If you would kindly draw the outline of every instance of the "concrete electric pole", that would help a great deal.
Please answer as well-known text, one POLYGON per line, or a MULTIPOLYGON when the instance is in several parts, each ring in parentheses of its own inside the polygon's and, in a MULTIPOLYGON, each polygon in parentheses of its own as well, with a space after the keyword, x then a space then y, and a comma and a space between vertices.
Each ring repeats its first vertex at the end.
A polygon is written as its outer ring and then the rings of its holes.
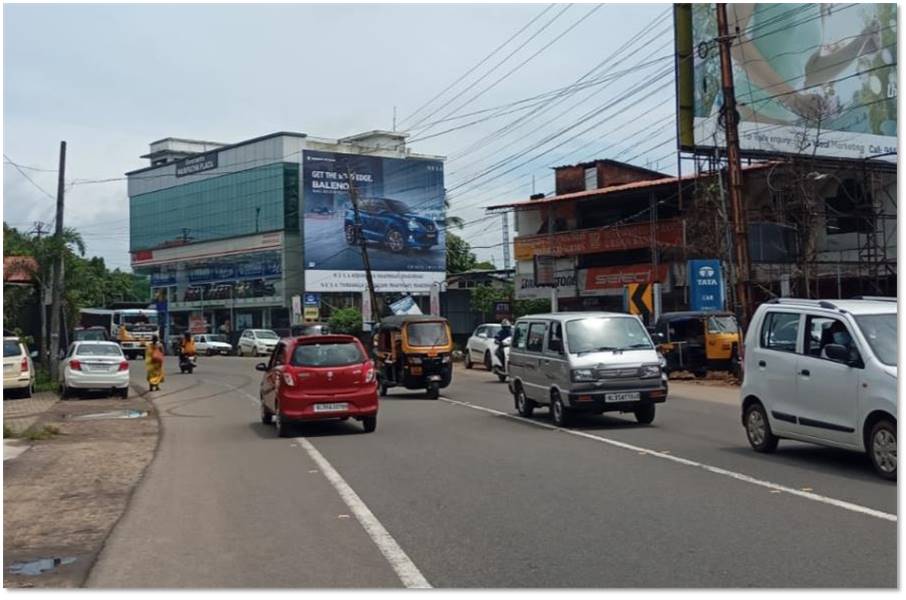
MULTIPOLYGON (((66 147, 66 142, 61 140, 60 150, 54 246, 56 254, 52 277, 51 292, 52 290, 50 345, 49 370, 52 382, 57 380, 59 366, 58 362, 60 345, 60 333, 63 289, 65 245, 63 238, 64 228, 64 194, 66 147)), ((46 307, 42 306, 42 311, 46 307)))
POLYGON ((362 232, 358 201, 358 192, 356 187, 352 170, 347 167, 347 174, 349 189, 350 200, 354 211, 355 229, 356 237, 359 243, 366 277, 367 290, 371 304, 371 308, 375 321, 380 315, 380 311, 377 303, 369 257, 365 238, 362 232))

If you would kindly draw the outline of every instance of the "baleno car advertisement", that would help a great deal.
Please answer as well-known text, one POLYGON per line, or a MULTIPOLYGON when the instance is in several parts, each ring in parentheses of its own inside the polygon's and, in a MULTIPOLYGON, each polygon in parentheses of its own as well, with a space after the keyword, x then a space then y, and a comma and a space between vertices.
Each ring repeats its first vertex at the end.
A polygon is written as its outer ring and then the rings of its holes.
POLYGON ((365 281, 361 242, 365 241, 377 291, 427 292, 434 281, 443 281, 445 273, 444 198, 443 163, 439 160, 410 158, 402 159, 313 151, 305 151, 302 156, 305 286, 308 291, 340 292, 364 290, 365 281), (354 186, 358 201, 358 218, 351 201, 350 186, 354 186))

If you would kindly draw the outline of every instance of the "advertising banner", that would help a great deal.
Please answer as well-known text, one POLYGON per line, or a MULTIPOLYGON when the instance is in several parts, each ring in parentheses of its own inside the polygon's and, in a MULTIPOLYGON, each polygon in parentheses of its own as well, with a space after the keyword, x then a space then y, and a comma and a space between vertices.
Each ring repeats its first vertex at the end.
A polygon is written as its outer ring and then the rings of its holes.
POLYGON ((360 240, 365 241, 377 291, 407 291, 428 292, 432 283, 445 279, 444 190, 443 163, 438 160, 409 158, 402 159, 313 151, 304 151, 302 158, 302 180, 304 215, 304 260, 306 275, 306 289, 323 292, 364 290, 364 271, 360 240), (353 187, 359 204, 357 217, 350 192, 353 187), (400 278, 397 274, 413 274, 413 278, 400 278))
POLYGON ((716 259, 704 259, 700 260, 689 260, 687 269, 689 276, 690 306, 691 310, 723 310, 725 306, 725 296, 723 276, 720 261, 716 259))
MULTIPOLYGON (((527 261, 538 255, 567 256, 631 249, 646 248, 651 245, 651 226, 647 223, 612 227, 606 227, 550 234, 523 236, 514 239, 514 253, 517 260, 527 261)), ((656 237, 658 245, 679 246, 683 244, 683 226, 680 220, 659 221, 656 228, 656 237)))
POLYGON ((552 256, 535 255, 534 260, 534 284, 539 287, 548 286, 553 286, 555 282, 556 259, 552 256))
POLYGON ((412 296, 406 296, 393 303, 389 307, 394 315, 419 315, 423 314, 412 296))
POLYGON ((534 276, 534 261, 517 261, 514 283, 514 294, 516 299, 550 299, 551 287, 558 289, 558 297, 563 298, 573 298, 576 294, 576 272, 574 266, 574 261, 572 257, 557 259, 554 264, 553 281, 553 286, 540 286, 535 283, 534 276))
MULTIPOLYGON (((897 4, 774 4, 727 4, 728 30, 736 35, 730 50, 738 111, 740 143, 743 155, 803 154, 840 158, 875 158, 895 162, 897 141, 897 4)), ((677 62, 678 136, 680 149, 702 152, 724 145, 720 67, 715 4, 676 5, 675 16, 677 62)))
POLYGON ((580 277, 581 291, 583 295, 592 295, 602 290, 618 289, 630 284, 665 282, 668 276, 668 265, 662 264, 657 266, 656 276, 652 264, 642 264, 638 265, 629 265, 602 267, 594 267, 586 269, 580 271, 580 277))

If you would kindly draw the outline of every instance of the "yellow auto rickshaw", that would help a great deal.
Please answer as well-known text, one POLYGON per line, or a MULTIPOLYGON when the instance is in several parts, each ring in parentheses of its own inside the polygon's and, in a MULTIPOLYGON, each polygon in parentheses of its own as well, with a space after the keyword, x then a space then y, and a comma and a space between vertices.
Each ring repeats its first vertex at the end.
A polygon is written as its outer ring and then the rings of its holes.
POLYGON ((452 379, 452 357, 453 343, 449 324, 444 317, 420 315, 398 315, 384 318, 376 327, 373 339, 375 363, 381 397, 386 395, 388 388, 399 386, 409 389, 426 389, 429 398, 436 399, 439 395, 439 390, 448 387, 452 379))
POLYGON ((667 361, 665 372, 676 371, 687 371, 699 378, 705 377, 710 370, 738 373, 739 365, 739 350, 742 334, 735 316, 731 312, 719 311, 686 311, 665 313, 661 315, 654 327, 654 337, 659 350, 667 361))

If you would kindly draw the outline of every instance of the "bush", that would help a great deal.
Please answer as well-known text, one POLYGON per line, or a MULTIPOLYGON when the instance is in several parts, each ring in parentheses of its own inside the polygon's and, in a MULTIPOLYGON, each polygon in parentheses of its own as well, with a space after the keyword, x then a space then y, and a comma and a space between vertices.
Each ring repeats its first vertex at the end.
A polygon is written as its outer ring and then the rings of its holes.
POLYGON ((352 308, 344 308, 333 311, 329 319, 329 323, 331 332, 339 334, 346 334, 355 336, 359 336, 362 331, 362 315, 359 310, 352 308))

